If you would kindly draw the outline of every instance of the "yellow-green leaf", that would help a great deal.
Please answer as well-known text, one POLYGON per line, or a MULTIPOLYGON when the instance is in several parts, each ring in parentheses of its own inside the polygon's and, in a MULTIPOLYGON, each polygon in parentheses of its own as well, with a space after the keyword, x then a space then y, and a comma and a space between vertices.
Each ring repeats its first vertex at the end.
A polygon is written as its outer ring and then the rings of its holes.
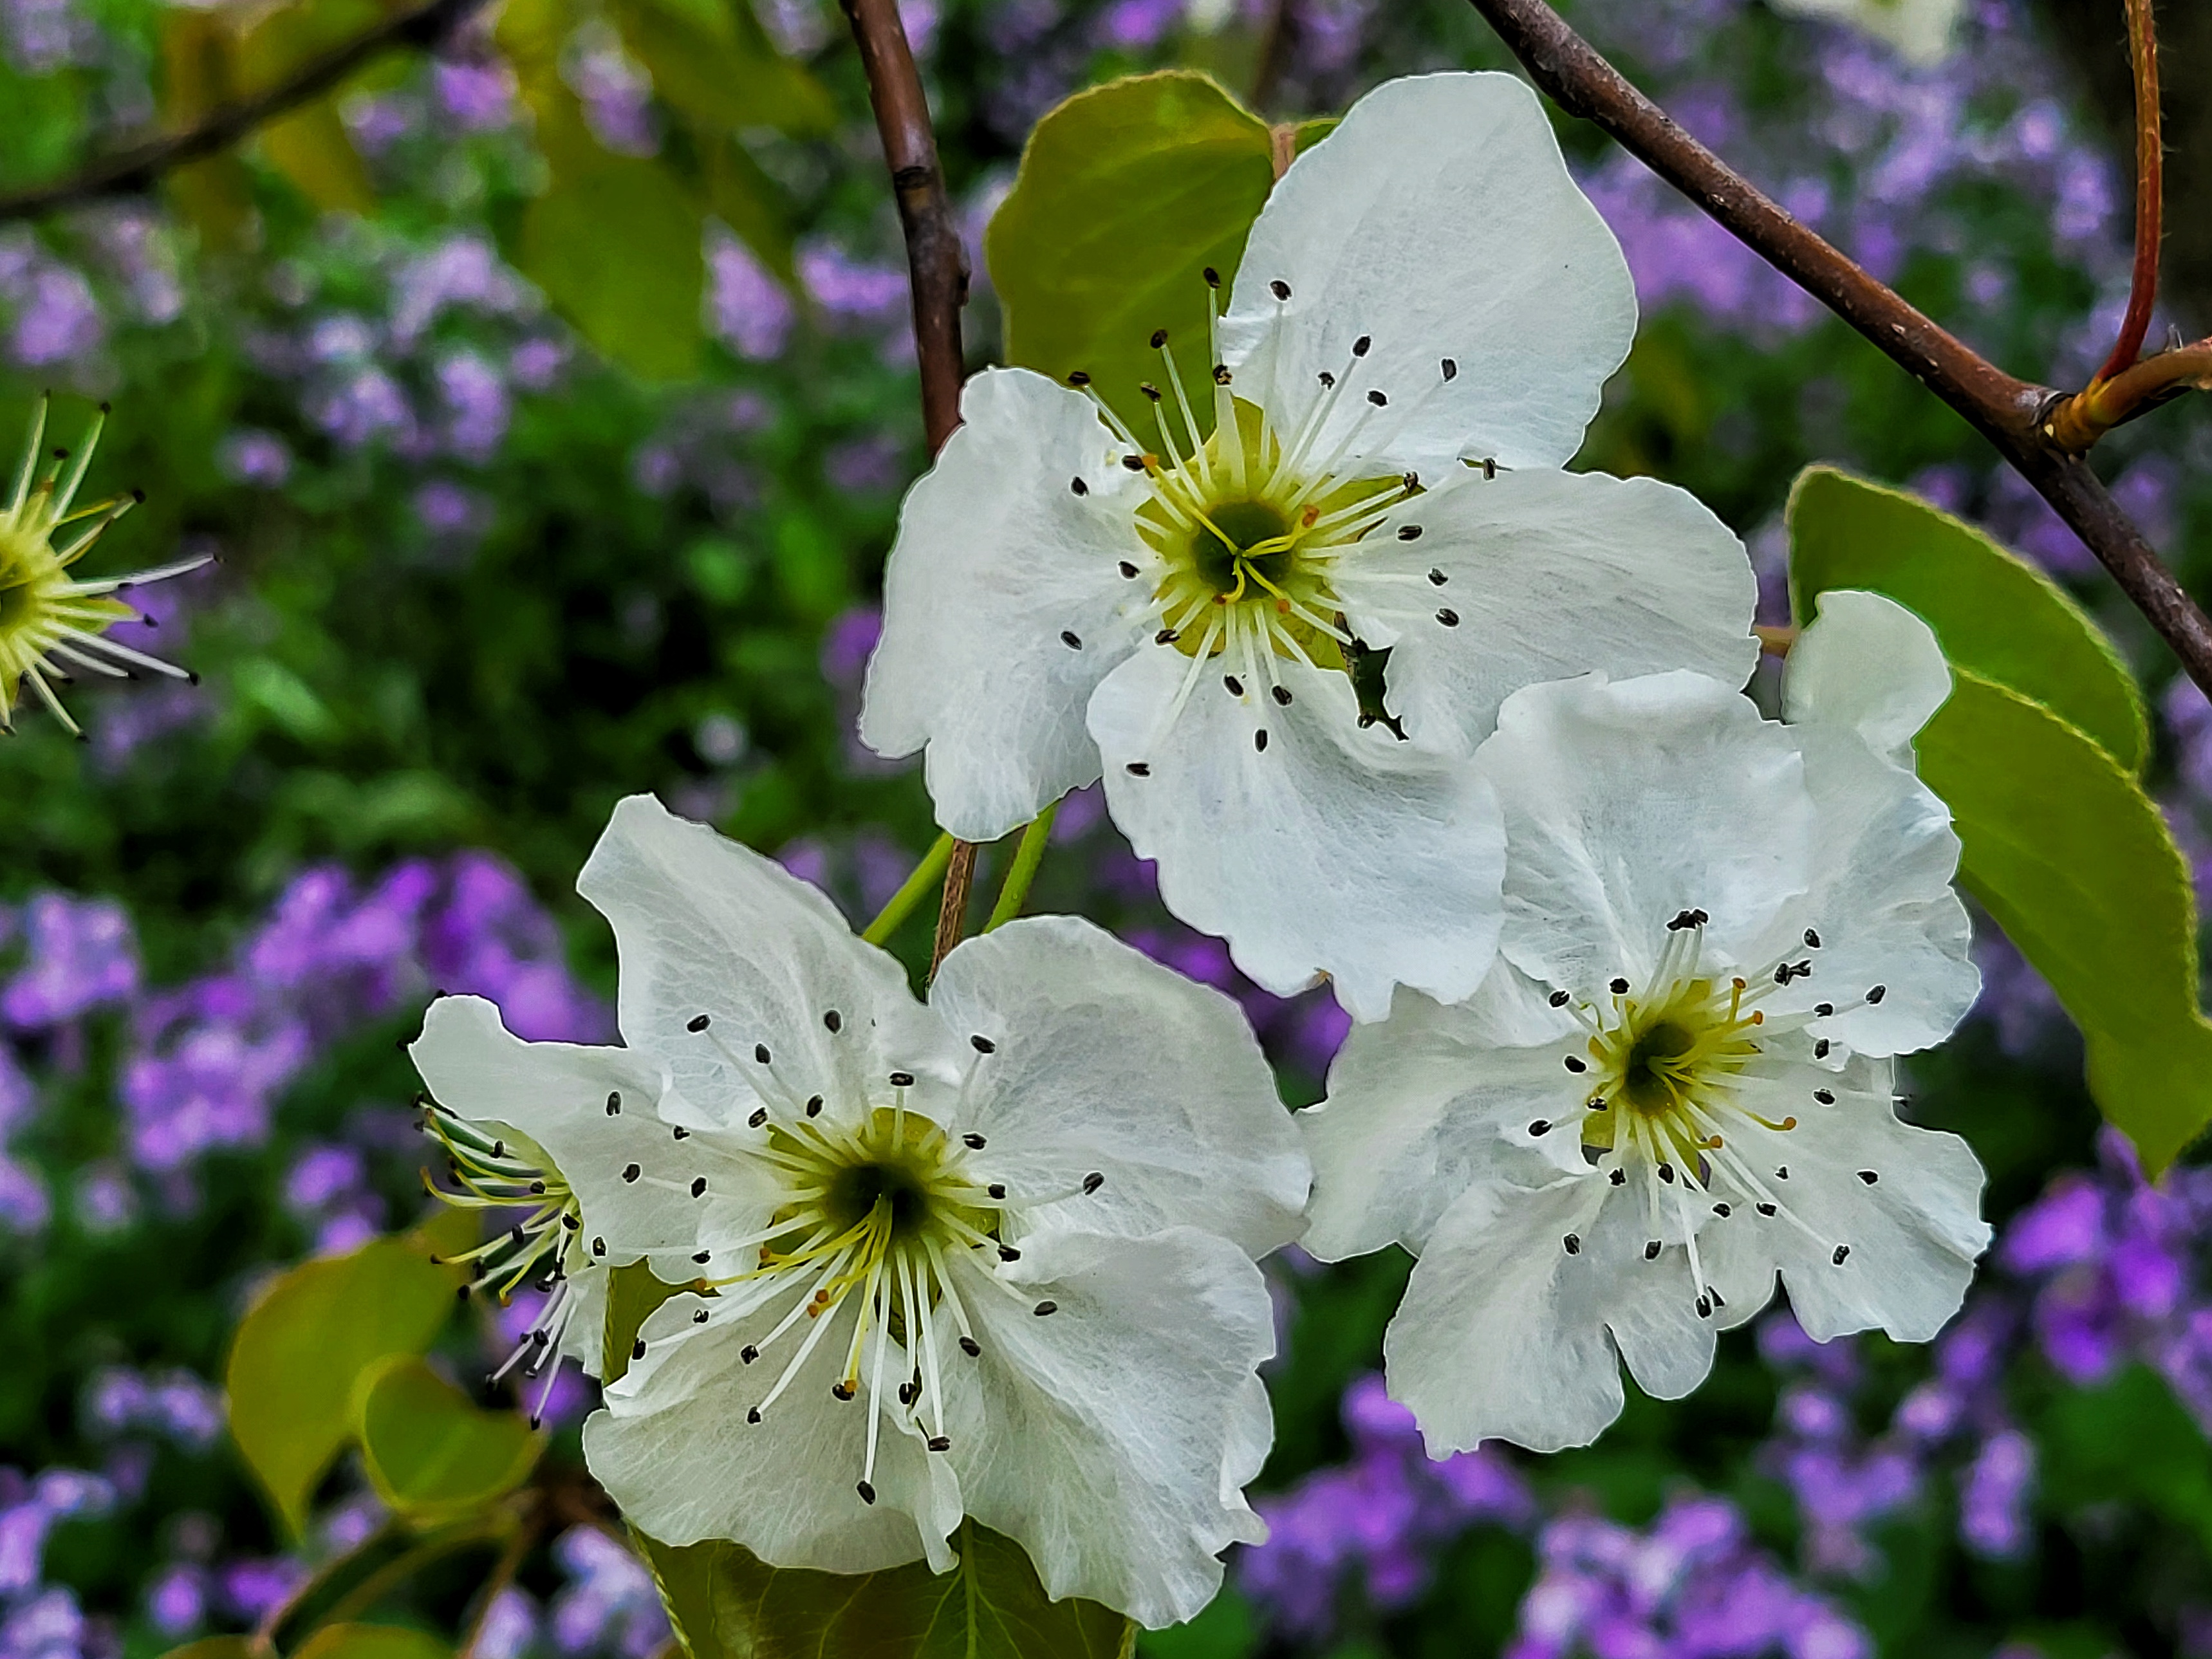
POLYGON ((1963 846, 1961 878, 2050 984, 2085 1036, 2089 1086, 2105 1115, 2132 1139, 2151 1174, 2162 1170, 2212 1118, 2212 1029, 2199 1009, 2197 911, 2190 873, 2155 804, 2109 750, 2039 702, 1954 664, 1954 693, 1916 740, 1922 777, 1950 805, 1963 846))
POLYGON ((1152 432, 1152 416, 1139 383, 1166 384, 1161 356, 1148 343, 1154 331, 1167 328, 1179 374, 1192 392, 1202 428, 1211 428, 1211 395, 1206 267, 1230 281, 1273 179, 1270 127, 1206 76, 1171 70, 1118 81, 1076 94, 1045 116, 1030 135, 1013 189, 994 218, 985 240, 988 264, 1004 309, 1007 358, 1059 380, 1075 369, 1090 373, 1099 392, 1142 435, 1152 432))
POLYGON ((736 234, 764 268, 788 287, 795 285, 793 232, 784 193, 734 137, 724 136, 701 143, 701 155, 708 209, 736 234))
POLYGON ((290 1659, 451 1659, 451 1647, 426 1632, 403 1626, 350 1623, 327 1626, 319 1630, 293 1654, 290 1659))
POLYGON ((772 127, 793 137, 817 137, 835 130, 837 111, 828 92, 807 70, 778 53, 742 0, 616 0, 610 10, 629 50, 649 71, 658 94, 709 132, 726 134, 753 127, 772 127))
POLYGON ((2133 678, 2102 632, 2074 600, 2045 574, 1974 527, 1912 495, 1826 466, 1814 466, 1800 475, 1788 509, 1793 608, 1801 623, 1812 619, 1817 594, 1830 588, 1861 588, 1883 592, 1920 616, 1934 629, 1950 662, 2039 703, 2099 742, 2130 772, 2140 769, 2148 747, 2147 718, 2133 678))
POLYGON ((264 155, 317 207, 326 211, 344 210, 368 216, 376 210, 376 197, 362 161, 355 149, 331 98, 315 100, 264 130, 258 141, 264 155))
POLYGON ((362 1372, 392 1354, 422 1352, 429 1346, 453 1310, 459 1271, 433 1262, 433 1244, 420 1234, 377 1238, 349 1255, 310 1261, 283 1274, 249 1309, 234 1334, 226 1373, 228 1418, 233 1438, 289 1528, 296 1534, 303 1528, 311 1497, 324 1471, 354 1434, 353 1392, 362 1372))
POLYGON ((960 1565, 940 1577, 921 1563, 862 1576, 768 1568, 738 1546, 720 1540, 675 1548, 639 1539, 692 1659, 1127 1659, 1134 1650, 1135 1626, 1121 1615, 1091 1601, 1047 1600, 1026 1554, 1012 1540, 969 1522, 955 1536, 960 1565))
POLYGON ((544 1443, 512 1411, 483 1411, 415 1355, 395 1355, 365 1373, 356 1387, 357 1425, 365 1469, 377 1493, 390 1508, 420 1526, 455 1520, 484 1509, 520 1485, 534 1466, 544 1443))
POLYGON ((230 1635, 204 1638, 169 1650, 161 1659, 253 1659, 254 1652, 250 1638, 243 1636, 230 1635))

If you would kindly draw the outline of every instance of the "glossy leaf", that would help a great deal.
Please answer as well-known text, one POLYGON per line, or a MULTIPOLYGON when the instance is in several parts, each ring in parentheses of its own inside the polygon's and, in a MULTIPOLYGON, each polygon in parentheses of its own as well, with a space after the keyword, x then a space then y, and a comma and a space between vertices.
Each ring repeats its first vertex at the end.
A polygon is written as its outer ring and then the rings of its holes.
POLYGON ((1210 429, 1211 389, 1205 268, 1215 267, 1227 285, 1273 179, 1270 128, 1208 78, 1182 70, 1121 80, 1076 94, 1048 114, 1031 132, 1013 189, 994 218, 986 238, 987 259, 1004 310, 1007 360, 1059 379, 1079 368, 1140 436, 1154 430, 1139 383, 1165 384, 1165 367, 1148 340, 1164 327, 1203 427, 1210 429))
POLYGON ((2157 807, 2112 753, 2037 702, 1956 665, 1954 694, 1917 739, 1922 777, 1951 807, 1963 846, 1961 878, 2053 989, 2085 1036, 2089 1086, 2105 1115, 2130 1137, 2154 1176, 2212 1119, 2212 1030, 2199 1009, 2196 903, 2189 872, 2157 807))
POLYGON ((440 1217, 441 1236, 425 1232, 375 1239, 349 1255, 308 1261, 278 1278, 246 1312, 235 1334, 225 1374, 229 1425, 240 1452, 294 1534, 304 1528, 310 1498, 323 1473, 354 1432, 354 1391, 364 1371, 392 1354, 416 1354, 426 1350, 453 1312, 460 1273, 431 1260, 434 1249, 454 1249, 460 1240, 442 1231, 469 1218, 454 1211, 452 1222, 440 1217))
POLYGON ((1794 611, 1801 624, 1813 619, 1816 595, 1828 588, 1864 588, 1890 596, 1929 623, 1952 663, 2044 705, 2106 747, 2125 769, 2137 770, 2148 750, 2147 718, 2133 678, 2102 632, 2075 602, 2044 574, 1979 531, 1916 496, 1827 467, 1815 465, 1799 476, 1789 505, 1794 611))
POLYGON ((1121 1615, 1093 1602, 1047 1601, 1026 1554, 1012 1540, 968 1522, 958 1534, 959 1565, 939 1577, 921 1563, 867 1575, 842 1575, 768 1568, 738 1546, 717 1540, 676 1549, 640 1538, 692 1659, 1125 1659, 1134 1651, 1135 1626, 1121 1615))
POLYGON ((290 1659, 450 1659, 452 1650, 446 1643, 426 1632, 403 1626, 351 1623, 325 1626, 295 1651, 290 1659))
POLYGON ((378 1494, 391 1509, 419 1525, 457 1519, 489 1506, 526 1480, 543 1449, 544 1442, 512 1411, 483 1411, 415 1355, 397 1355, 365 1373, 356 1390, 358 1427, 364 1468, 378 1494))

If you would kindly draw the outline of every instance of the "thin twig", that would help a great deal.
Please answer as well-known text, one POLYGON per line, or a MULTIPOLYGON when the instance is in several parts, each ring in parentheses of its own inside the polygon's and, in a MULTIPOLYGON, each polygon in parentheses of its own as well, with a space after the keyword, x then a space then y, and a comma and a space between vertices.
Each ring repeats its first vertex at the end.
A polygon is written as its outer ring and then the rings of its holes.
MULTIPOLYGON (((895 0, 841 0, 863 64, 898 208, 908 254, 926 439, 934 458, 959 422, 959 399, 965 371, 960 320, 969 283, 966 252, 941 172, 927 97, 895 0)), ((931 974, 961 939, 976 854, 975 844, 955 840, 946 869, 930 969, 931 974)))
POLYGON ((1589 119, 1763 258, 1837 313, 1978 428, 2080 537, 2176 654, 2192 680, 2212 694, 2212 625, 2081 457, 2058 442, 2051 422, 2066 400, 2051 390, 2016 379, 1980 356, 1759 191, 1643 95, 1541 0, 1471 0, 1542 89, 1570 113, 1589 119))
POLYGON ((2064 399, 2051 415, 2046 427, 2054 443, 2070 453, 2085 453, 2110 429, 2186 390, 2212 390, 2212 338, 2142 360, 2110 379, 2094 381, 2082 392, 2064 399))
POLYGON ((142 192, 173 168, 211 156, 234 145, 270 120, 332 88, 376 57, 396 46, 432 50, 483 3, 484 0, 431 0, 415 9, 396 15, 314 60, 271 89, 217 111, 185 132, 152 140, 94 163, 72 178, 0 199, 0 222, 33 217, 114 196, 142 192))
POLYGON ((2091 390, 2135 366, 2149 329, 2157 293, 2162 234, 2162 168, 2161 105, 2154 0, 2125 0, 2134 88, 2136 140, 2136 240, 2130 302, 2115 350, 2091 382, 2091 390))

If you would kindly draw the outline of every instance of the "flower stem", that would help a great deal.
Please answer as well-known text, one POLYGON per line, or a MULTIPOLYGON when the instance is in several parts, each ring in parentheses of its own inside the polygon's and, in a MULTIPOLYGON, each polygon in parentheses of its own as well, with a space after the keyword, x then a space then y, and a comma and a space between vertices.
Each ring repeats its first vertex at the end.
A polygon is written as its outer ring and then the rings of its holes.
POLYGON ((949 832, 939 836, 905 881, 860 935, 866 942, 881 946, 896 932, 927 893, 940 881, 956 842, 949 832))
POLYGON ((1049 835, 1060 803, 1057 799, 1046 806, 1038 817, 1025 827, 997 901, 981 931, 987 933, 1018 916, 1048 844, 1049 835))
POLYGON ((943 887, 929 972, 931 977, 962 939, 977 852, 976 844, 956 839, 952 842, 943 887))
POLYGON ((2134 264, 2129 307, 2114 351, 2091 383, 2090 392, 2135 366, 2149 328, 2157 291, 2162 227, 2162 151, 2160 97, 2154 0, 2125 0, 2135 94, 2136 135, 2136 190, 2134 264))

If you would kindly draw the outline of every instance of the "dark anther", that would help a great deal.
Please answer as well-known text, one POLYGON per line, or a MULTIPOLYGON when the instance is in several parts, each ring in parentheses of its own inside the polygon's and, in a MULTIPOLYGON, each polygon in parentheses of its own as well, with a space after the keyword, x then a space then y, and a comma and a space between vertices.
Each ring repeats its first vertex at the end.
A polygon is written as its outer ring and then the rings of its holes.
POLYGON ((1624 1169, 1617 1167, 1609 1172, 1610 1183, 1617 1187, 1625 1184, 1626 1176, 1624 1169))
POLYGON ((764 1126, 769 1117, 768 1109, 763 1107, 755 1110, 747 1120, 749 1127, 756 1129, 764 1126))
POLYGON ((1817 949, 1820 947, 1821 941, 1816 929, 1808 927, 1802 936, 1804 944, 1808 947, 1817 949))
POLYGON ((842 1402, 849 1402, 854 1398, 857 1392, 856 1387, 849 1382, 842 1379, 832 1385, 832 1396, 842 1402))
POLYGON ((757 1346, 748 1344, 740 1350, 741 1363, 749 1365, 756 1362, 760 1355, 757 1346))
POLYGON ((1079 635, 1071 630, 1062 630, 1060 635, 1062 643, 1072 649, 1080 649, 1082 642, 1079 635))
POLYGON ((1268 743, 1268 733, 1265 728, 1256 730, 1254 735, 1254 744, 1256 751, 1265 752, 1268 743))
POLYGON ((1291 298, 1291 290, 1288 283, 1279 279, 1271 281, 1269 287, 1273 297, 1279 301, 1286 301, 1291 298))
POLYGON ((1479 464, 1486 481, 1494 481, 1498 470, 1498 465, 1494 458, 1486 458, 1479 464))
POLYGON ((546 1184, 543 1180, 530 1182, 528 1190, 533 1194, 542 1195, 546 1190, 546 1184))
POLYGON ((1858 1177, 1863 1182, 1869 1186, 1876 1184, 1879 1179, 1878 1172, 1870 1169, 1857 1171, 1858 1177))
POLYGON ((605 1114, 610 1116, 619 1115, 622 1106, 621 1094, 617 1091, 609 1091, 605 1105, 605 1114))
POLYGON ((1454 609, 1447 608, 1439 608, 1435 614, 1437 621, 1442 625, 1447 627, 1456 627, 1461 620, 1458 614, 1454 609))
POLYGON ((465 1302, 470 1299, 472 1292, 472 1285, 465 1284, 457 1287, 456 1291, 457 1299, 465 1302))
POLYGON ((1221 284, 1221 278, 1217 270, 1210 265, 1203 269, 1202 273, 1203 279, 1209 288, 1218 289, 1221 284))
POLYGON ((1048 1299, 1037 1303, 1033 1309, 1034 1316, 1042 1317, 1048 1316, 1057 1311, 1057 1304, 1048 1299))
POLYGON ((1832 1091, 1824 1088, 1815 1090, 1813 1094, 1815 1101, 1824 1105, 1832 1105, 1836 1097, 1832 1091))
POLYGON ((1140 454, 1131 454, 1123 456, 1121 463, 1125 469, 1133 472, 1142 472, 1146 469, 1144 457, 1140 454))
POLYGON ((691 1258, 695 1264, 705 1265, 711 1260, 712 1251, 703 1249, 694 1254, 691 1258))
MULTIPOLYGON (((979 1054, 989 1054, 995 1052, 996 1043, 990 1039, 979 1034, 971 1036, 970 1040, 971 1046, 979 1054)), ((972 1143, 980 1146, 982 1142, 978 1139, 972 1143)))
POLYGON ((1777 1167, 1775 1178, 1785 1181, 1790 1177, 1787 1165, 1777 1167))
POLYGON ((1224 675, 1223 680, 1224 687, 1232 696, 1242 696, 1243 689, 1239 679, 1235 675, 1224 675))
POLYGON ((1102 1172, 1093 1171, 1085 1175, 1081 1184, 1085 1194, 1094 1194, 1104 1184, 1105 1177, 1102 1172))
POLYGON ((1553 991, 1547 999, 1549 1006, 1554 1008, 1564 1007, 1571 1000, 1569 992, 1561 989, 1553 991))
POLYGON ((987 1188, 988 1195, 995 1200, 1004 1200, 1006 1194, 1006 1188, 1003 1183, 991 1183, 987 1188))
POLYGON ((889 1076, 889 1081, 893 1086, 901 1088, 912 1086, 915 1083, 915 1079, 913 1074, 903 1070, 892 1072, 889 1076))
POLYGON ((980 1346, 971 1337, 963 1336, 958 1340, 958 1345, 963 1353, 971 1358, 980 1356, 980 1346))
POLYGON ((591 1243, 591 1253, 595 1256, 604 1256, 606 1253, 606 1244, 603 1237, 595 1237, 591 1243))
POLYGON ((1179 637, 1179 631, 1172 628, 1163 628, 1157 632, 1154 637, 1154 644, 1164 646, 1174 643, 1179 637))
POLYGON ((764 1066, 771 1064, 771 1053, 765 1044, 757 1043, 754 1051, 754 1056, 757 1063, 764 1066))
POLYGON ((910 1380, 901 1384, 898 1390, 898 1398, 902 1405, 911 1405, 918 1395, 919 1389, 916 1382, 910 1380))
POLYGON ((1150 775, 1149 764, 1143 763, 1130 763, 1126 765, 1125 769, 1128 775, 1138 777, 1145 777, 1150 775))
POLYGON ((1630 988, 1630 982, 1624 977, 1616 977, 1609 982, 1609 989, 1614 995, 1625 995, 1630 988))
POLYGON ((696 1310, 693 1316, 693 1323, 697 1324, 704 1324, 708 1322, 709 1316, 708 1310, 702 1308, 696 1310))
POLYGON ((749 1424, 758 1425, 763 1419, 762 1413, 757 1406, 748 1409, 746 1419, 749 1424))
POLYGON ((641 1337, 634 1341, 631 1351, 633 1359, 642 1358, 646 1352, 647 1344, 641 1337))
POLYGON ((999 1255, 1003 1261, 1011 1262, 1019 1260, 1021 1255, 1020 1250, 1015 1247, 1001 1244, 997 1247, 999 1255))
POLYGON ((1587 1064, 1577 1056, 1571 1054, 1564 1058, 1564 1065, 1569 1072, 1579 1074, 1588 1071, 1587 1064))
POLYGON ((1371 336, 1362 335, 1354 342, 1352 349, 1352 355, 1356 357, 1365 357, 1371 345, 1371 336))
POLYGON ((1441 368, 1443 379, 1448 382, 1455 379, 1458 370, 1458 366, 1454 359, 1447 357, 1441 361, 1441 368))
POLYGON ((641 1173, 641 1166, 635 1163, 631 1163, 625 1167, 622 1174, 622 1179, 627 1183, 633 1183, 638 1180, 641 1173))
POLYGON ((1711 1310, 1711 1301, 1705 1296, 1701 1295, 1696 1299, 1695 1307, 1698 1316, 1701 1319, 1710 1317, 1711 1310))
POLYGON ((931 1437, 926 1443, 928 1449, 933 1452, 944 1452, 949 1450, 951 1443, 948 1437, 931 1437))
POLYGON ((687 1023, 686 1030, 694 1034, 704 1031, 709 1026, 710 1019, 708 1015, 702 1013, 695 1017, 687 1023))
POLYGON ((1216 364, 1212 370, 1212 379, 1217 386, 1226 386, 1231 385, 1233 378, 1231 373, 1225 364, 1216 364))
POLYGON ((1732 1212, 1730 1205, 1723 1201, 1715 1203, 1712 1206, 1712 1212, 1716 1216, 1724 1219, 1729 1218, 1732 1212))
POLYGON ((1272 688, 1271 695, 1279 706, 1289 707, 1293 700, 1292 693, 1285 687, 1279 684, 1272 688))
POLYGON ((1657 1167, 1657 1174, 1662 1182, 1672 1185, 1675 1179, 1675 1171, 1670 1163, 1662 1162, 1657 1167))
POLYGON ((1079 497, 1086 495, 1089 492, 1087 483, 1078 475, 1071 479, 1070 488, 1073 493, 1079 497))
POLYGON ((1571 1233, 1565 1236, 1563 1242, 1566 1254, 1572 1255, 1578 1254, 1581 1247, 1578 1235, 1571 1233))
POLYGON ((1763 1217, 1771 1218, 1777 1214, 1777 1206, 1770 1202, 1759 1202, 1755 1205, 1756 1211, 1763 1217))
POLYGON ((982 1150, 987 1144, 985 1136, 978 1133, 970 1132, 963 1135, 962 1139, 964 1145, 972 1150, 982 1150))
POLYGON ((1321 371, 1317 377, 1320 384, 1324 390, 1333 389, 1335 384, 1335 378, 1332 373, 1326 371, 1321 371))
MULTIPOLYGON (((1423 533, 1423 527, 1418 525, 1407 524, 1401 526, 1396 532, 1398 539, 1407 543, 1419 538, 1423 533)), ((1431 572, 1431 580, 1435 580, 1435 573, 1431 572)))
POLYGON ((1814 1012, 1817 1017, 1826 1018, 1832 1015, 1835 1012, 1832 1003, 1822 1002, 1815 1006, 1814 1012))
POLYGON ((1528 1124, 1528 1132, 1531 1136, 1540 1137, 1547 1133, 1553 1126, 1549 1120, 1538 1119, 1528 1124))
POLYGON ((679 1141, 688 1139, 690 1132, 687 1128, 678 1126, 672 1128, 672 1132, 673 1139, 679 1141))
POLYGON ((1869 988, 1866 994, 1866 1001, 1870 1005, 1879 1005, 1886 995, 1886 986, 1877 985, 1869 988))
POLYGON ((1835 1249, 1831 1257, 1832 1265, 1840 1266, 1844 1264, 1850 1252, 1850 1246, 1839 1243, 1835 1249))
POLYGON ((1432 568, 1428 574, 1428 579, 1431 585, 1438 586, 1445 586, 1449 580, 1447 574, 1439 568, 1432 568))
POLYGON ((1150 339, 1150 345, 1156 349, 1164 346, 1169 337, 1169 331, 1164 328, 1154 331, 1150 339))
POLYGON ((1162 395, 1158 386, 1149 382, 1140 382, 1139 390, 1149 400, 1157 403, 1161 400, 1162 395))
POLYGON ((1830 1039, 1821 1038, 1815 1041, 1814 1053, 1815 1059, 1825 1059, 1831 1050, 1830 1039))
POLYGON ((1387 406, 1389 399, 1383 392, 1376 389, 1370 389, 1366 395, 1368 402, 1374 407, 1380 408, 1387 406))
POLYGON ((833 1008, 823 1014, 823 1023, 826 1028, 832 1035, 836 1034, 842 1030, 842 1014, 833 1008))
POLYGON ((562 1215, 562 1222, 564 1227, 572 1231, 580 1231, 580 1222, 572 1212, 562 1215))
POLYGON ((856 1490, 865 1504, 872 1505, 876 1502, 876 1491, 871 1483, 864 1480, 856 1484, 856 1490))
POLYGON ((1087 387, 1091 382, 1091 377, 1087 372, 1079 369, 1070 372, 1066 377, 1069 385, 1078 388, 1087 387))
POLYGON ((810 1097, 804 1108, 806 1115, 811 1118, 818 1115, 823 1109, 823 1097, 817 1094, 810 1097))
POLYGON ((1126 560, 1119 562, 1118 568, 1121 575, 1126 579, 1133 579, 1139 575, 1139 568, 1133 562, 1126 560))
POLYGON ((1644 1256, 1647 1261, 1656 1260, 1661 1253, 1662 1247, 1662 1241, 1656 1239, 1647 1241, 1644 1249, 1644 1256))

